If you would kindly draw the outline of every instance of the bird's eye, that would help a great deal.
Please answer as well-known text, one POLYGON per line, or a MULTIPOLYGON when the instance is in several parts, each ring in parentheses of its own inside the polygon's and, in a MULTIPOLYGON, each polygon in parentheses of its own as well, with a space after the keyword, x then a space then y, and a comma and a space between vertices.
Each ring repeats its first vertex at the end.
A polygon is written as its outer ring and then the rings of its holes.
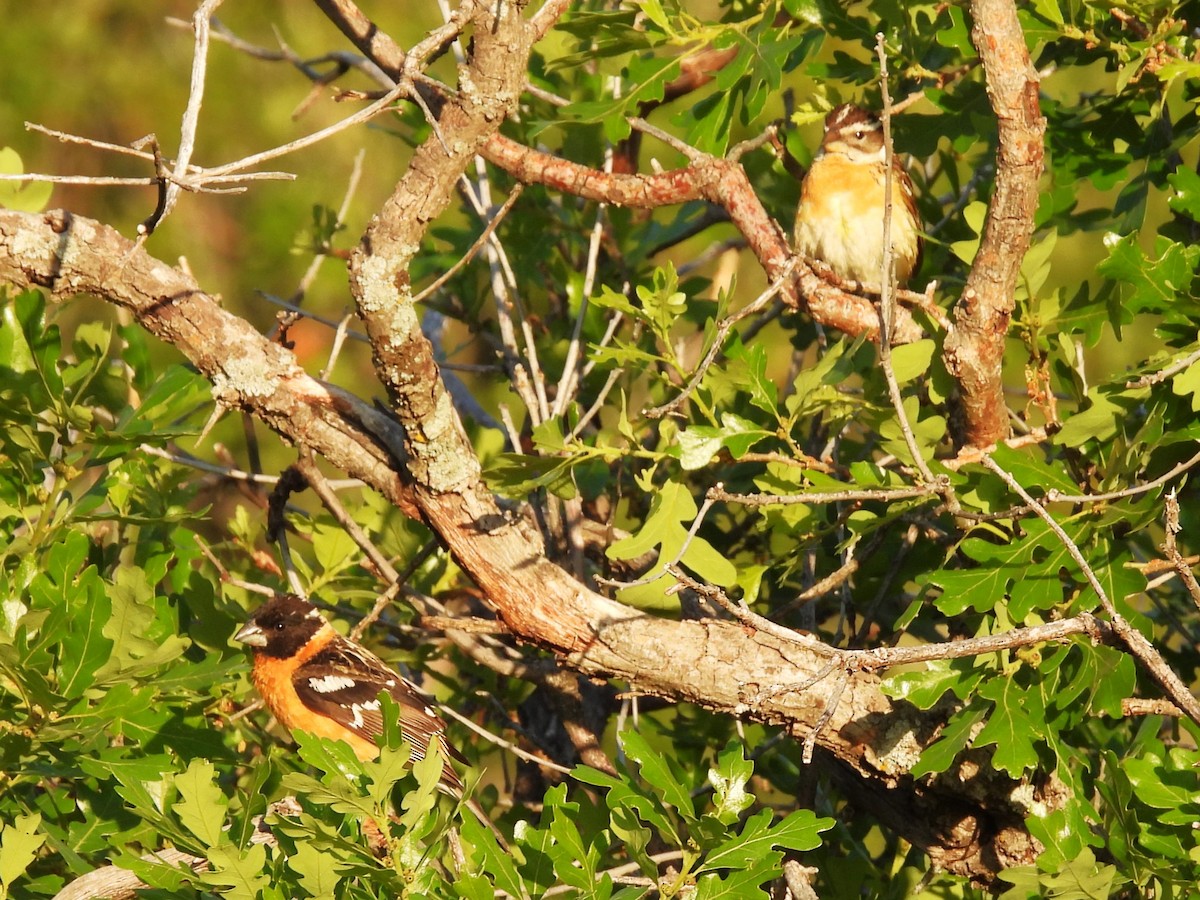
POLYGON ((857 129, 855 132, 856 139, 861 140, 865 137, 865 131, 861 129, 857 129))
POLYGON ((284 630, 284 623, 281 621, 276 621, 272 626, 275 631, 280 631, 284 630))

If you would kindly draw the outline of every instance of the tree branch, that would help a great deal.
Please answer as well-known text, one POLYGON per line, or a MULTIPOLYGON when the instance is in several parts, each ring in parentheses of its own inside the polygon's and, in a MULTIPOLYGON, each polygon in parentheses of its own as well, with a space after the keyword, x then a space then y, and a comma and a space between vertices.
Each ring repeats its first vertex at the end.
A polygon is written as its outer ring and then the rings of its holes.
POLYGON ((956 443, 981 448, 1007 438, 1009 427, 1002 381, 1002 360, 1020 266, 1029 246, 1038 199, 1038 181, 1043 169, 1045 120, 1038 105, 1038 77, 1032 67, 1013 0, 972 0, 970 8, 974 24, 970 35, 983 63, 988 94, 997 118, 998 136, 996 187, 980 244, 963 293, 954 309, 954 325, 944 344, 947 368, 959 383, 962 420, 956 443))
MULTIPOLYGON (((795 642, 728 621, 674 621, 641 613, 591 591, 548 560, 536 531, 503 515, 492 496, 476 481, 455 492, 436 492, 403 478, 391 453, 399 447, 397 423, 338 388, 315 380, 299 368, 292 354, 225 310, 185 274, 153 258, 110 227, 60 211, 39 215, 0 209, 0 281, 21 288, 42 287, 60 300, 82 292, 97 294, 129 310, 144 328, 176 347, 211 381, 218 401, 251 412, 288 441, 309 448, 385 495, 407 514, 423 518, 436 531, 515 637, 553 651, 562 662, 588 677, 618 678, 637 691, 756 721, 782 725, 798 736, 809 734, 826 710, 821 699, 808 690, 777 691, 778 686, 810 684, 828 662, 828 654, 798 647, 795 642)), ((907 811, 890 824, 934 854, 940 855, 927 821, 938 804, 936 788, 916 785, 904 774, 944 722, 944 710, 921 711, 883 695, 877 675, 859 670, 850 674, 837 709, 816 743, 864 781, 864 791, 885 791, 891 804, 907 811), (904 757, 893 758, 898 735, 908 735, 904 757)), ((991 871, 981 860, 998 858, 987 843, 1001 832, 984 823, 993 812, 1007 820, 1011 782, 971 806, 973 851, 945 863, 948 869, 977 878, 989 879, 991 871)), ((414 378, 436 378, 435 368, 413 371, 414 378)))

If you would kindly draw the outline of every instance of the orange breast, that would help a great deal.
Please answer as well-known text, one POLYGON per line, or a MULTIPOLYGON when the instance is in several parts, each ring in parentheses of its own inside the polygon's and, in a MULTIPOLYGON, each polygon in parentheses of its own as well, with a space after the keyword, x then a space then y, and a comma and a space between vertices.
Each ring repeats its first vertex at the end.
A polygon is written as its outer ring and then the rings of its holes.
POLYGON ((252 680, 263 699, 274 715, 289 731, 297 729, 333 740, 343 740, 350 744, 360 760, 374 759, 378 754, 378 746, 325 716, 314 714, 300 699, 295 690, 292 679, 299 660, 276 660, 264 658, 256 661, 252 671, 252 680))
MULTIPOLYGON (((884 184, 882 164, 856 164, 837 154, 828 154, 815 160, 803 183, 795 230, 796 250, 803 255, 824 261, 842 278, 874 284, 879 282, 883 259, 883 228, 884 184)), ((895 253, 895 269, 900 285, 906 283, 912 272, 918 252, 919 228, 899 178, 893 180, 893 213, 891 237, 895 253)))

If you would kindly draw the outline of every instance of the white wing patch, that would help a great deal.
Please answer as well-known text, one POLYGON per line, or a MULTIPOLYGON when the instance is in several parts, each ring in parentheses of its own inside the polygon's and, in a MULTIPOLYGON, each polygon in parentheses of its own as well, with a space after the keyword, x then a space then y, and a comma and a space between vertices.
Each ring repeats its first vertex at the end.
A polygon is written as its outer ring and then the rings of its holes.
POLYGON ((363 716, 364 711, 379 711, 381 702, 377 699, 363 703, 355 703, 351 705, 352 719, 350 723, 351 727, 359 730, 363 729, 365 724, 363 716))
POLYGON ((345 676, 332 674, 319 677, 308 678, 309 685, 313 691, 323 694, 328 694, 354 687, 356 683, 355 679, 345 676))

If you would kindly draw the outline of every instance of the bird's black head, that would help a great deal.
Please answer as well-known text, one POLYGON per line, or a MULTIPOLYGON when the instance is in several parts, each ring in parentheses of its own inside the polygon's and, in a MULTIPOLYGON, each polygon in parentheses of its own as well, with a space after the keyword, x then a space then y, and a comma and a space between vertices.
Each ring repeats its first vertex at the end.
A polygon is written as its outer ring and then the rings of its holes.
POLYGON ((287 658, 292 656, 304 646, 322 627, 328 627, 327 622, 316 607, 294 594, 279 594, 258 608, 233 638, 260 652, 275 658, 287 658))

